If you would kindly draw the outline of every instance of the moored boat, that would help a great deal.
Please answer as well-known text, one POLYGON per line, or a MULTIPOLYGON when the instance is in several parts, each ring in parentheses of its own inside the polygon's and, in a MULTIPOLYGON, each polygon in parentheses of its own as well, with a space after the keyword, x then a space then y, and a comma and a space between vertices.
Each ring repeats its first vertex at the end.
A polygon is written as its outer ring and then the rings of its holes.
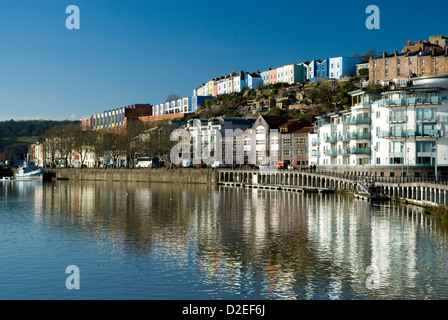
POLYGON ((15 176, 16 181, 17 180, 43 180, 44 172, 44 170, 35 166, 34 162, 30 161, 25 161, 22 166, 19 167, 18 171, 15 176))

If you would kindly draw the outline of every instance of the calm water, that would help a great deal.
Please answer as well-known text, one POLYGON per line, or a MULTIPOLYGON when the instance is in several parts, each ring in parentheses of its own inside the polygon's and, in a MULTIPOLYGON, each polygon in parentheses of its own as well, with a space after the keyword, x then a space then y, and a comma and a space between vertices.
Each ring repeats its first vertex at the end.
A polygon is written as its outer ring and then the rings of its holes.
POLYGON ((448 240, 446 228, 423 214, 420 208, 389 203, 376 206, 342 195, 322 195, 197 185, 85 182, 60 181, 56 183, 24 182, 0 182, 0 299, 448 299, 448 240), (67 290, 65 283, 68 275, 65 270, 68 265, 77 265, 80 271, 80 290, 67 290))

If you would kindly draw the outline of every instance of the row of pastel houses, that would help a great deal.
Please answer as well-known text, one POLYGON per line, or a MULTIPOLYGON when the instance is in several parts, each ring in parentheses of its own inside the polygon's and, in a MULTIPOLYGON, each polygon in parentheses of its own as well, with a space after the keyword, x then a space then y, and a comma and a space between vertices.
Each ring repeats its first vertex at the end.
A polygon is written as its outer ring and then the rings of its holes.
POLYGON ((197 88, 193 90, 193 96, 216 96, 224 94, 230 94, 234 92, 240 92, 244 90, 244 88, 252 89, 256 89, 263 84, 261 77, 260 72, 247 72, 241 71, 238 73, 232 72, 224 76, 207 81, 197 88))
POLYGON ((160 117, 174 118, 177 114, 180 118, 182 115, 195 113, 199 107, 205 105, 206 101, 220 95, 251 89, 255 90, 261 86, 278 83, 282 83, 295 84, 300 82, 309 81, 313 83, 320 82, 330 79, 340 79, 357 73, 357 66, 361 65, 362 61, 356 58, 342 57, 336 57, 323 60, 315 60, 286 65, 274 69, 270 68, 266 71, 249 72, 241 71, 237 73, 233 72, 221 77, 211 79, 200 86, 193 90, 193 95, 189 97, 185 97, 171 101, 167 101, 154 105, 136 105, 109 110, 82 119, 84 129, 98 130, 105 129, 118 129, 126 126, 126 121, 128 114, 137 112, 139 117, 145 117, 146 120, 156 120, 160 117))
POLYGON ((229 94, 235 92, 240 92, 245 88, 256 90, 260 85, 268 85, 278 83, 287 83, 291 85, 301 82, 309 81, 312 83, 318 83, 327 80, 338 80, 345 77, 357 75, 357 65, 363 64, 363 61, 357 58, 345 57, 335 57, 322 60, 315 60, 286 65, 273 69, 269 67, 267 71, 247 72, 241 71, 238 73, 232 72, 224 76, 209 80, 193 90, 193 96, 217 96, 223 94, 229 94))

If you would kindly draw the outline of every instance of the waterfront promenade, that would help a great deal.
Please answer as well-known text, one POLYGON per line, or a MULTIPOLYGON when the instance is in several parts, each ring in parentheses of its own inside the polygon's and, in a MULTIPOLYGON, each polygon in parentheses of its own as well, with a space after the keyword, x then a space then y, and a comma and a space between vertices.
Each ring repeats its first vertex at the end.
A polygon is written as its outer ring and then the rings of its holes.
MULTIPOLYGON (((160 168, 156 169, 55 169, 49 170, 56 179, 134 182, 221 184, 251 187, 277 187, 288 190, 306 191, 314 188, 319 191, 346 191, 351 192, 355 191, 359 180, 368 177, 321 170, 314 171, 306 170, 297 170, 241 169, 181 168, 173 169, 160 168)), ((448 179, 435 181, 433 177, 423 178, 378 177, 376 181, 383 187, 386 195, 393 199, 401 200, 421 205, 427 205, 448 204, 448 179)))

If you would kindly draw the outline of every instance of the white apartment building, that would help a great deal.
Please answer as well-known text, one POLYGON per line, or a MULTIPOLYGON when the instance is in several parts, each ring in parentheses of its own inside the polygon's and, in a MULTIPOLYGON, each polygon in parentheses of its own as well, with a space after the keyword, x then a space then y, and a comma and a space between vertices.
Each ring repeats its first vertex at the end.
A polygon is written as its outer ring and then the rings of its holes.
POLYGON ((352 166, 381 167, 401 168, 402 175, 404 167, 416 167, 433 170, 437 166, 441 168, 448 167, 448 138, 446 134, 448 121, 448 76, 439 76, 412 78, 413 85, 399 90, 385 92, 381 94, 362 89, 351 92, 352 100, 352 105, 349 110, 325 115, 318 118, 317 128, 319 141, 318 164, 322 166, 340 166, 347 169, 352 166))

